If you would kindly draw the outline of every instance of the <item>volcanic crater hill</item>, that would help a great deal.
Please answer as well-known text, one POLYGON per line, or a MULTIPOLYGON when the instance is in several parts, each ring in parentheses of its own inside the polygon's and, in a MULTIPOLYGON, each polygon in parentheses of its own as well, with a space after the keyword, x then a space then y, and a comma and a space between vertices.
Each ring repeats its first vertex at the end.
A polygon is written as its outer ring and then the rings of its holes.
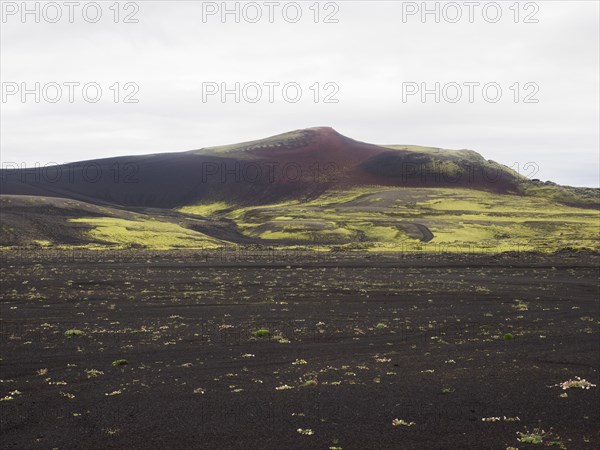
POLYGON ((314 198, 329 189, 344 189, 361 185, 441 187, 465 187, 498 192, 516 191, 520 176, 506 167, 486 160, 475 152, 446 150, 404 146, 379 146, 353 140, 340 134, 331 128, 323 127, 299 130, 256 141, 182 152, 107 158, 34 169, 1 169, 0 194, 58 197, 111 205, 166 208, 219 200, 237 204, 266 204, 286 199, 314 198))
POLYGON ((382 146, 356 141, 325 127, 298 130, 251 142, 181 152, 108 158, 34 169, 3 169, 0 174, 0 247, 35 246, 147 247, 160 249, 234 247, 242 245, 319 246, 400 251, 406 246, 445 245, 511 249, 535 249, 547 244, 553 248, 598 248, 599 189, 574 188, 528 180, 507 167, 485 159, 475 151, 409 146, 382 146))

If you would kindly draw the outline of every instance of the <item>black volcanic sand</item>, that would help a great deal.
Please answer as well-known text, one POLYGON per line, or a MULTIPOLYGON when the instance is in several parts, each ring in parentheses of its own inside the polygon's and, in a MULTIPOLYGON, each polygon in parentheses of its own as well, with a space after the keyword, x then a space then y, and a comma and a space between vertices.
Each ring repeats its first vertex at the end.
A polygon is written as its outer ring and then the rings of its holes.
POLYGON ((65 255, 35 253, 2 253, 1 354, 1 448, 14 449, 120 448, 301 449, 467 449, 545 448, 553 440, 570 449, 600 449, 599 388, 563 390, 555 385, 578 375, 599 386, 598 254, 397 257, 331 255, 301 262, 293 256, 241 258, 164 252, 65 255), (517 432, 539 427, 554 434, 544 445, 518 443, 517 432), (392 426, 395 418, 416 423, 411 426, 392 426), (487 422, 481 418, 505 416, 514 420, 487 422), (253 337, 259 328, 269 329, 269 337, 253 337), (68 329, 82 330, 83 336, 64 336, 68 329), (112 366, 116 359, 127 359, 128 365, 112 366), (297 429, 314 431, 303 435, 297 429))

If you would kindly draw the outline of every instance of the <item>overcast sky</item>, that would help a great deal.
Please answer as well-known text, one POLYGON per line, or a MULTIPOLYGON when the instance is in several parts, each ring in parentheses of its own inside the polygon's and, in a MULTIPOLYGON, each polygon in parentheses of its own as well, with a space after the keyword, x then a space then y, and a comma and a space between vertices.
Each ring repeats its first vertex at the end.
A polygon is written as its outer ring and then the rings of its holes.
POLYGON ((98 7, 82 1, 71 12, 66 4, 27 3, 34 12, 23 16, 20 2, 2 2, 0 78, 2 85, 0 144, 2 163, 49 164, 120 155, 179 151, 262 138, 286 131, 313 126, 330 126, 353 139, 380 144, 412 144, 458 149, 467 148, 537 178, 578 186, 599 186, 599 2, 554 1, 521 2, 518 8, 510 8, 514 2, 481 2, 471 7, 463 2, 427 2, 428 8, 440 11, 439 24, 434 13, 422 17, 421 2, 378 2, 370 1, 316 2, 271 2, 239 3, 239 24, 234 13, 221 17, 221 2, 122 2, 118 10, 109 2, 99 2, 102 15, 95 23, 98 7), (235 90, 239 82, 239 103, 232 92, 223 97, 215 89, 235 90), (39 104, 33 92, 22 97, 23 88, 35 91, 38 82, 39 104), (536 175, 524 166, 535 162, 536 175), (73 90, 73 103, 69 99, 69 82, 73 90), (422 99, 421 88, 432 90, 422 99), (434 95, 439 82, 439 104, 434 95), (63 96, 57 101, 57 84, 63 96))

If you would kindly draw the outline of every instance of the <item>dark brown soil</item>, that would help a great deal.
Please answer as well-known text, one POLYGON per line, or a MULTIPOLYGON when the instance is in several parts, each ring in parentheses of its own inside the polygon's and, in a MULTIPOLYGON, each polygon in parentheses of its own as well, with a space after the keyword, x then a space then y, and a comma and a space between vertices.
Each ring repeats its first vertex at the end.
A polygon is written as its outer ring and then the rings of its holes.
POLYGON ((201 254, 186 252, 61 253, 39 251, 2 253, 1 283, 1 449, 127 448, 288 449, 468 449, 544 448, 552 443, 571 449, 599 449, 599 388, 563 390, 555 385, 578 376, 598 385, 599 359, 598 254, 569 253, 557 255, 515 254, 500 256, 403 256, 331 255, 326 256, 201 254), (517 433, 540 427, 555 434, 538 446, 517 442, 517 433), (394 418, 416 423, 412 426, 392 426, 394 418), (269 329, 269 336, 254 337, 255 330, 269 329), (82 335, 65 336, 66 330, 81 330, 82 335), (112 366, 117 359, 127 359, 128 365, 112 366), (312 435, 301 434, 298 429, 314 431, 312 435), (498 416, 500 421, 481 421, 498 416))

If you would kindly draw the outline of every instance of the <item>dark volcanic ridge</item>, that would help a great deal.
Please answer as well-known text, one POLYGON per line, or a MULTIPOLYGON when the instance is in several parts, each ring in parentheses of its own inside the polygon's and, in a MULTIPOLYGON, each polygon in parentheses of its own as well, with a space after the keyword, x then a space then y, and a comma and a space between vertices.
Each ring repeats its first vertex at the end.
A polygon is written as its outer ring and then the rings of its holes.
POLYGON ((520 176, 509 168, 485 159, 475 152, 464 150, 453 151, 447 150, 404 146, 387 147, 360 142, 341 135, 331 128, 324 127, 299 130, 278 135, 265 139, 232 145, 181 152, 107 158, 32 169, 5 169, 0 171, 1 179, 0 194, 57 197, 111 205, 169 208, 209 201, 225 201, 238 204, 266 204, 285 199, 302 199, 315 197, 327 190, 369 185, 425 187, 465 187, 504 193, 517 191, 520 176))

